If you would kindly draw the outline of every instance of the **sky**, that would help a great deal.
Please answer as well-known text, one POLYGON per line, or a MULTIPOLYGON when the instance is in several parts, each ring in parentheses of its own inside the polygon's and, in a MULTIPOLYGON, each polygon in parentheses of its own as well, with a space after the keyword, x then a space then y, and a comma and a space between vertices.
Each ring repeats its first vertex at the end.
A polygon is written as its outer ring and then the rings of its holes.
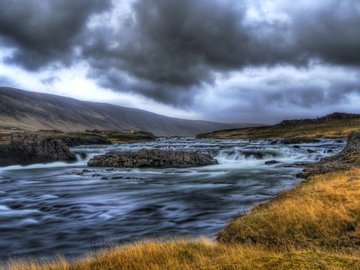
POLYGON ((176 117, 238 123, 242 122, 275 123, 284 119, 305 118, 321 116, 337 111, 344 112, 360 113, 360 0, 325 0, 321 1, 305 0, 294 1, 284 0, 56 0, 49 1, 35 0, 1 0, 0 5, 0 86, 9 86, 32 91, 49 93, 81 99, 139 108, 166 115, 176 117))

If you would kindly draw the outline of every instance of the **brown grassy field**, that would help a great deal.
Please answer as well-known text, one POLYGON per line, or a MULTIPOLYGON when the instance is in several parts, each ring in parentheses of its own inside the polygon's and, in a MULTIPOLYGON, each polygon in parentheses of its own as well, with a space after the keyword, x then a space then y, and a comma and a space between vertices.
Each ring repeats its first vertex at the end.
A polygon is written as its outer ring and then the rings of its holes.
POLYGON ((183 270, 192 269, 246 269, 250 270, 257 269, 281 270, 312 269, 360 269, 360 255, 355 253, 351 254, 338 253, 316 250, 304 250, 274 251, 254 246, 247 246, 235 245, 231 246, 219 244, 205 239, 194 241, 181 240, 165 242, 156 242, 152 241, 139 243, 115 248, 88 256, 80 261, 70 265, 65 259, 59 259, 54 262, 46 264, 41 264, 25 262, 10 263, 9 270, 96 270, 140 269, 144 270, 161 269, 183 270))
POLYGON ((354 169, 347 171, 318 175, 311 178, 290 191, 282 193, 275 199, 267 203, 259 205, 248 214, 240 217, 231 222, 218 236, 219 241, 225 243, 238 243, 251 242, 273 248, 295 247, 300 248, 325 248, 329 250, 360 250, 360 169, 354 169))
POLYGON ((131 269, 285 269, 360 269, 360 169, 352 169, 345 172, 338 172, 315 176, 305 181, 293 189, 282 193, 275 199, 257 206, 250 213, 235 219, 219 234, 217 242, 204 239, 194 240, 178 240, 161 242, 151 241, 116 247, 89 255, 72 264, 63 259, 59 259, 51 263, 45 264, 15 262, 8 266, 10 270, 79 270, 92 269, 96 270, 131 269))

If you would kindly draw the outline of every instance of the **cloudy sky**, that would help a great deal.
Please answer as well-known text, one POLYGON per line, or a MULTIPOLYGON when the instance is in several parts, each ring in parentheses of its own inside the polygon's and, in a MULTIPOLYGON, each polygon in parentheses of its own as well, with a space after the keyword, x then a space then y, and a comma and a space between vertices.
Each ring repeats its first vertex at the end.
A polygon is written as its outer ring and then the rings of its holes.
POLYGON ((140 108, 172 116, 194 119, 203 119, 227 122, 250 122, 273 123, 283 119, 319 116, 336 111, 360 112, 360 0, 302 0, 298 1, 280 0, 115 0, 0 0, 0 86, 11 86, 33 91, 51 93, 86 100, 108 102, 124 106, 140 108))

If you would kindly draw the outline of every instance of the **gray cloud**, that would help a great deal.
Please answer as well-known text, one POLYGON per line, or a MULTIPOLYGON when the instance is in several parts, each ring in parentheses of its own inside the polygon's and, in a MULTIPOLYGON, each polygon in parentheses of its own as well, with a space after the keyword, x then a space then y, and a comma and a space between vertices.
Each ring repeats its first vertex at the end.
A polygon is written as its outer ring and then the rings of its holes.
POLYGON ((0 75, 0 86, 15 86, 15 82, 10 78, 9 77, 0 75))
POLYGON ((254 79, 251 84, 237 83, 226 84, 223 89, 217 84, 219 94, 215 96, 212 102, 202 102, 198 100, 199 111, 203 112, 208 117, 219 121, 236 122, 238 118, 249 122, 256 121, 266 123, 275 123, 286 118, 312 117, 319 116, 336 111, 360 112, 358 107, 358 103, 360 99, 360 76, 356 76, 357 70, 350 71, 346 68, 339 70, 332 68, 328 68, 317 67, 315 71, 306 73, 306 79, 297 79, 299 74, 304 75, 301 70, 292 70, 289 74, 280 76, 262 75, 261 79, 254 79), (217 104, 221 104, 221 109, 216 109, 217 104))
POLYGON ((341 65, 360 66, 360 55, 356 52, 360 45, 360 2, 349 0, 342 1, 334 0, 330 0, 315 4, 312 8, 290 10, 292 21, 291 25, 296 47, 296 53, 301 54, 305 57, 311 57, 318 58, 328 63, 341 65))
POLYGON ((218 72, 236 70, 251 66, 274 66, 286 64, 306 67, 311 61, 320 61, 330 64, 359 66, 360 57, 356 50, 360 45, 360 18, 359 3, 350 0, 340 1, 333 0, 317 4, 310 8, 291 8, 293 4, 282 7, 282 11, 287 13, 290 19, 286 22, 278 20, 267 22, 252 22, 247 18, 248 1, 238 5, 231 1, 222 1, 210 0, 206 1, 148 0, 150 1, 136 1, 133 7, 134 15, 117 31, 100 28, 90 45, 85 48, 84 55, 91 64, 93 70, 90 77, 97 79, 101 76, 100 85, 120 91, 128 89, 165 103, 179 104, 191 102, 192 90, 201 88, 203 83, 211 83, 214 71, 218 72), (124 73, 134 78, 138 83, 130 85, 125 84, 124 73))
POLYGON ((60 81, 60 78, 56 76, 52 76, 45 78, 40 81, 45 85, 50 85, 50 86, 60 81))
POLYGON ((24 1, 4 0, 0 2, 0 36, 2 43, 14 49, 13 54, 7 58, 7 62, 21 65, 27 69, 33 70, 38 69, 52 62, 59 62, 68 64, 72 61, 71 56, 73 47, 77 45, 77 39, 82 32, 89 18, 92 14, 100 12, 111 6, 108 0, 56 0, 48 1, 28 0, 24 1))

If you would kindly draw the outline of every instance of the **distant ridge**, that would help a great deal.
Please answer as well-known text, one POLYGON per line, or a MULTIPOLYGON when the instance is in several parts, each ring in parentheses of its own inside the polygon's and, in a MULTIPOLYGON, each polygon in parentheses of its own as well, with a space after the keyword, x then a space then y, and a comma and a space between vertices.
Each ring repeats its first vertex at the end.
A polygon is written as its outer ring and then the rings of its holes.
POLYGON ((214 130, 247 126, 254 126, 254 124, 226 124, 214 122, 204 121, 187 120, 169 117, 138 109, 122 107, 105 103, 87 102, 65 97, 47 94, 25 91, 17 89, 5 87, 0 87, 0 127, 25 129, 26 130, 55 129, 65 131, 83 131, 88 129, 109 130, 139 130, 151 132, 158 136, 194 136, 199 133, 209 132, 214 130))
POLYGON ((283 138, 345 138, 352 132, 360 129, 360 114, 353 114, 336 112, 323 117, 312 119, 285 120, 276 125, 270 126, 255 127, 220 130, 208 133, 199 134, 197 138, 208 138, 231 139, 260 139, 283 138))
POLYGON ((353 120, 360 119, 360 114, 343 113, 339 112, 336 112, 319 118, 313 119, 305 119, 289 120, 285 120, 279 123, 278 125, 284 126, 285 125, 295 125, 308 124, 312 123, 314 124, 319 123, 317 124, 324 123, 339 120, 353 120))

